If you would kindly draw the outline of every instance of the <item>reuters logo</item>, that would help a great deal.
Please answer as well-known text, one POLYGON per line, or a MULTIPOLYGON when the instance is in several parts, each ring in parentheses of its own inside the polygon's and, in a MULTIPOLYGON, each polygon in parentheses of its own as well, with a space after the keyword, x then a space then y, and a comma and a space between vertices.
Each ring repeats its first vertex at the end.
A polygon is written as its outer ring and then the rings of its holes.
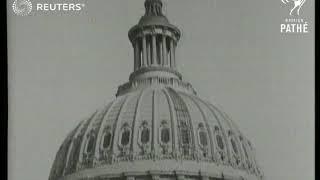
POLYGON ((30 0, 15 0, 13 3, 12 7, 15 14, 21 16, 25 16, 29 14, 32 10, 32 2, 31 4, 30 0))

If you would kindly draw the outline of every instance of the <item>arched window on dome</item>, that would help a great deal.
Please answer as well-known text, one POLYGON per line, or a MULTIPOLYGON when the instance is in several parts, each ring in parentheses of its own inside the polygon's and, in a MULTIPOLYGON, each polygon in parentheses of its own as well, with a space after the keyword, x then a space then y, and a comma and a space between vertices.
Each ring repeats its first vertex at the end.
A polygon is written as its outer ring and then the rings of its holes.
POLYGON ((182 130, 181 128, 181 134, 182 144, 185 145, 189 145, 190 143, 189 130, 187 128, 183 128, 182 130))
POLYGON ((149 128, 145 127, 144 127, 141 132, 141 139, 140 137, 141 141, 142 144, 147 144, 150 140, 150 132, 149 128))
POLYGON ((130 134, 131 134, 129 130, 125 130, 122 132, 121 141, 121 145, 123 146, 127 146, 129 144, 130 140, 130 134))
POLYGON ((203 124, 201 123, 200 122, 198 132, 198 136, 199 142, 201 147, 203 148, 208 146, 208 139, 206 129, 205 129, 203 124))
POLYGON ((112 134, 108 131, 103 134, 102 147, 104 149, 108 149, 110 147, 112 138, 112 134))
POLYGON ((222 137, 219 133, 218 135, 216 135, 217 144, 220 149, 223 150, 224 149, 224 145, 222 137))
POLYGON ((122 127, 121 132, 120 130, 119 145, 124 148, 125 147, 129 146, 129 145, 131 141, 131 130, 128 124, 129 123, 125 123, 122 127))
POLYGON ((208 155, 208 149, 209 151, 208 144, 208 135, 206 130, 203 124, 204 123, 200 123, 198 127, 198 142, 200 146, 200 148, 202 151, 202 155, 203 157, 207 157, 208 155))
POLYGON ((215 126, 215 137, 217 145, 220 150, 224 150, 224 143, 220 130, 218 126, 215 126))
POLYGON ((207 146, 208 144, 207 135, 205 131, 199 131, 199 135, 200 143, 202 146, 207 146))
POLYGON ((92 153, 94 151, 95 143, 95 137, 92 135, 90 135, 87 141, 85 151, 87 154, 90 153, 92 153))
POLYGON ((140 126, 138 132, 138 138, 137 136, 138 145, 140 146, 141 150, 141 154, 145 155, 146 154, 150 152, 151 151, 150 147, 151 148, 150 144, 151 140, 151 128, 148 123, 147 121, 143 121, 140 126))
POLYGON ((182 154, 185 156, 189 156, 191 152, 191 149, 190 144, 191 146, 190 132, 187 127, 182 127, 180 131, 181 135, 182 152, 182 154))
POLYGON ((139 132, 138 143, 143 146, 149 144, 151 139, 151 131, 147 121, 143 121, 140 127, 139 128, 139 132))
POLYGON ((189 130, 187 125, 186 122, 181 122, 180 133, 181 137, 181 141, 182 145, 189 145, 191 143, 190 136, 190 130, 189 130))
POLYGON ((161 133, 160 137, 161 143, 167 144, 168 142, 169 144, 170 138, 170 129, 167 127, 163 127, 162 129, 161 127, 160 135, 161 133))
POLYGON ((171 132, 170 127, 167 121, 165 120, 164 119, 161 123, 158 133, 159 143, 162 149, 162 154, 168 154, 169 152, 170 147, 171 147, 170 143, 171 139, 171 132))

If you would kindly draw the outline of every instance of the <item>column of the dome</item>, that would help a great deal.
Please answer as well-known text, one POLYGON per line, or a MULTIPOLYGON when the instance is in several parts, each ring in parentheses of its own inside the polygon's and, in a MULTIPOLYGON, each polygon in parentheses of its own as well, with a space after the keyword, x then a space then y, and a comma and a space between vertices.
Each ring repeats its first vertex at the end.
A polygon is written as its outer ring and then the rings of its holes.
POLYGON ((138 68, 141 68, 143 64, 142 60, 143 62, 142 57, 142 43, 141 38, 139 38, 138 43, 138 57, 139 59, 138 64, 138 68))
POLYGON ((171 61, 172 63, 171 59, 170 46, 170 41, 171 41, 169 37, 167 40, 167 57, 166 55, 167 61, 167 66, 170 67, 171 67, 171 61))
POLYGON ((176 56, 176 50, 177 42, 173 41, 173 54, 174 64, 174 68, 176 68, 177 70, 178 64, 176 56))
POLYGON ((152 61, 151 60, 152 57, 151 56, 152 52, 151 47, 151 42, 149 41, 147 41, 147 62, 146 66, 149 66, 150 65, 152 61))
POLYGON ((139 40, 137 40, 139 39, 135 40, 134 47, 134 71, 138 69, 139 67, 140 69, 140 60, 141 62, 140 57, 140 53, 139 40))
POLYGON ((157 36, 157 51, 158 49, 157 55, 157 59, 158 65, 163 66, 163 51, 162 44, 162 40, 161 36, 157 36))
POLYGON ((174 41, 173 39, 170 39, 170 62, 171 64, 170 65, 172 68, 176 66, 175 59, 174 41))
POLYGON ((142 51, 143 56, 142 54, 143 60, 143 66, 147 66, 147 49, 146 36, 143 36, 142 39, 142 47, 143 45, 142 49, 143 53, 142 51))
POLYGON ((152 65, 155 65, 153 66, 157 65, 157 50, 156 46, 157 42, 156 41, 156 34, 152 34, 152 65))
POLYGON ((166 40, 166 36, 164 35, 162 35, 162 61, 164 66, 167 66, 168 65, 167 58, 167 53, 166 40))

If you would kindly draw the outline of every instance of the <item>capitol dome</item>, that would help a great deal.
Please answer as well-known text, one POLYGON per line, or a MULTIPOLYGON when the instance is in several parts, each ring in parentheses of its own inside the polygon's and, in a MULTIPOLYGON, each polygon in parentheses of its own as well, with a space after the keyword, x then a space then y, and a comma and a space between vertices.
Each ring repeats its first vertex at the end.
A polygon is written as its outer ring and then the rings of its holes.
POLYGON ((178 28, 165 21, 152 21, 163 18, 161 0, 145 0, 146 13, 140 22, 129 31, 129 37, 134 49, 134 70, 131 74, 128 82, 120 86, 116 94, 116 99, 92 114, 88 119, 81 122, 66 138, 58 151, 50 173, 49 180, 173 180, 218 180, 222 179, 237 180, 259 180, 264 178, 256 161, 254 148, 251 143, 240 131, 236 124, 229 118, 227 114, 216 106, 205 100, 200 99, 191 84, 182 80, 182 76, 177 70, 177 61, 175 57, 175 49, 181 34, 178 28), (153 18, 159 16, 162 18, 153 18), (149 22, 141 22, 145 20, 149 22))

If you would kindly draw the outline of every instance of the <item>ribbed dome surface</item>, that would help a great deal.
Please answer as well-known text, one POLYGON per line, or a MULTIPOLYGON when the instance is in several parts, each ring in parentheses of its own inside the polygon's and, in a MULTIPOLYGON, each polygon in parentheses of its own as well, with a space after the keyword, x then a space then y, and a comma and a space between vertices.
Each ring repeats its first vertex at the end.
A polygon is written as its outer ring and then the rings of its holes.
POLYGON ((115 100, 93 114, 88 119, 81 122, 67 137, 59 149, 50 174, 49 180, 226 180, 259 180, 264 178, 255 158, 255 152, 250 142, 241 133, 233 121, 222 111, 216 106, 199 98, 195 90, 189 82, 185 82, 177 68, 179 60, 176 59, 176 48, 181 35, 180 30, 169 23, 168 19, 162 13, 162 0, 145 0, 145 14, 137 25, 131 28, 128 34, 134 51, 134 69, 130 76, 129 81, 119 86, 115 100))
POLYGON ((127 173, 144 175, 154 171, 168 175, 180 172, 186 172, 191 175, 205 174, 211 177, 236 179, 260 179, 261 174, 255 160, 254 151, 249 141, 244 137, 231 119, 215 106, 201 99, 195 95, 175 90, 170 87, 149 86, 150 87, 128 93, 118 97, 112 102, 96 112, 89 118, 78 125, 67 137, 58 151, 50 176, 49 180, 64 179, 100 178, 104 177, 109 178, 120 177, 127 173))

